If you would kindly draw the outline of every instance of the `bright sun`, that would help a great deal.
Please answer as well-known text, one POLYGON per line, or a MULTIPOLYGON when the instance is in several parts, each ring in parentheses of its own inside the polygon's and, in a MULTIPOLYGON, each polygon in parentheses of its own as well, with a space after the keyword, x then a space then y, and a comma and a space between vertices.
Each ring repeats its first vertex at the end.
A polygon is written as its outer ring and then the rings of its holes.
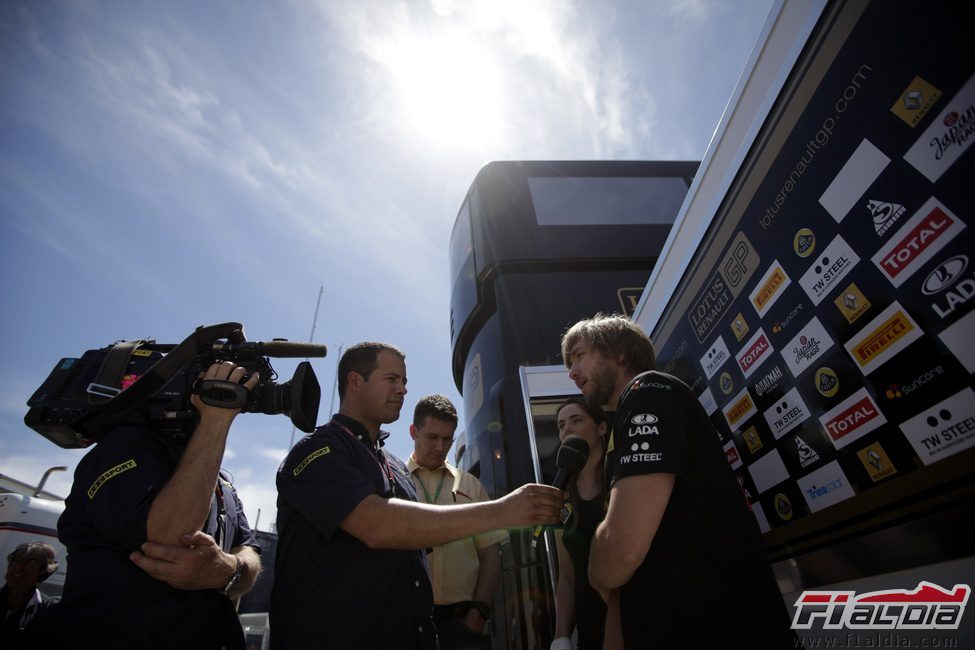
POLYGON ((447 37, 421 40, 411 36, 390 45, 385 57, 399 88, 399 102, 409 127, 445 146, 474 146, 498 140, 503 130, 502 109, 503 100, 500 67, 487 52, 457 37, 447 37))

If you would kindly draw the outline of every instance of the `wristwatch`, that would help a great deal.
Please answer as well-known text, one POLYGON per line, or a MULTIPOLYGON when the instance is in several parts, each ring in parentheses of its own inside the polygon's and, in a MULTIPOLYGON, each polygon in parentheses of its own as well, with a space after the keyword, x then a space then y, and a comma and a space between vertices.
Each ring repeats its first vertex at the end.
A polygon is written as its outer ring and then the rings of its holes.
POLYGON ((486 621, 490 618, 490 608, 485 602, 479 601, 470 601, 470 609, 474 609, 478 611, 482 618, 486 621))
POLYGON ((229 593, 241 577, 244 564, 239 556, 235 555, 236 564, 235 571, 226 585, 221 591, 220 593, 229 597, 229 593))

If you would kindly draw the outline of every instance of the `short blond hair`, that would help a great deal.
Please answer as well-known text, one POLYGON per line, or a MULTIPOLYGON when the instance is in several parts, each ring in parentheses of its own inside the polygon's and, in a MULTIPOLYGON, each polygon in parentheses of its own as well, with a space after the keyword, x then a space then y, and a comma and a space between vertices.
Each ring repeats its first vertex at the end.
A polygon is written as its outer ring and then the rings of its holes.
POLYGON ((563 361, 567 368, 571 367, 569 353, 580 340, 584 340, 608 357, 613 358, 622 355, 626 369, 631 372, 641 372, 656 369, 656 358, 653 345, 642 328, 627 317, 617 314, 607 315, 598 312, 593 318, 581 320, 567 330, 562 338, 561 345, 563 361))

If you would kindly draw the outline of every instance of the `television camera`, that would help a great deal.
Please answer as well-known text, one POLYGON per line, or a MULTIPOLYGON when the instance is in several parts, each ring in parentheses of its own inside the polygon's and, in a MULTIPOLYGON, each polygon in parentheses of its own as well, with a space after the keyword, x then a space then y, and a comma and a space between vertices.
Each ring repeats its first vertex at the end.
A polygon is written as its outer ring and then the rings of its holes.
POLYGON ((190 402, 191 394, 198 394, 205 404, 251 412, 287 415, 296 427, 307 433, 314 430, 320 399, 320 386, 308 360, 300 362, 291 380, 278 384, 268 357, 326 357, 326 346, 275 339, 269 342, 247 341, 241 324, 231 322, 198 328, 180 344, 158 344, 152 339, 120 341, 101 349, 87 351, 79 358, 62 358, 29 401, 25 424, 62 448, 82 448, 97 442, 110 430, 119 426, 140 426, 177 435, 191 436, 200 417, 190 402), (250 392, 241 385, 219 380, 199 380, 199 375, 213 363, 228 360, 244 367, 248 377, 255 372, 260 373, 259 383, 250 392))

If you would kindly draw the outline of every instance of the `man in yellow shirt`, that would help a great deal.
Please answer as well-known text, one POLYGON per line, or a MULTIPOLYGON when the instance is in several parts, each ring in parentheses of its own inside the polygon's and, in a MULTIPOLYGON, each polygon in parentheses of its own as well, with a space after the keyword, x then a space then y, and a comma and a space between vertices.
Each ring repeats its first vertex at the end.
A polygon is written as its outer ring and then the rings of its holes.
MULTIPOLYGON (((483 629, 490 612, 489 607, 500 580, 501 566, 499 544, 507 538, 507 532, 500 530, 462 539, 434 548, 428 558, 434 595, 434 614, 442 650, 479 649, 483 647, 483 629)), ((415 485, 418 499, 427 503, 440 505, 463 504, 491 500, 476 477, 445 462, 448 452, 453 443, 458 420, 456 409, 444 395, 431 395, 422 398, 416 405, 410 432, 416 446, 407 464, 415 485)))

